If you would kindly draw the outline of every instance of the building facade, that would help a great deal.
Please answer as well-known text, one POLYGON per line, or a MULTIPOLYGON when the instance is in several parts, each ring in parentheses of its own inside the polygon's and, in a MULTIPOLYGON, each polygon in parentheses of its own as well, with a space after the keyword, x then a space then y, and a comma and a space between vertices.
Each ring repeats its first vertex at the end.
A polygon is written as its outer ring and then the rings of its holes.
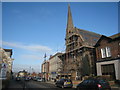
POLYGON ((7 83, 11 78, 12 74, 12 68, 13 58, 11 57, 12 55, 12 49, 6 49, 0 48, 0 80, 2 80, 2 83, 3 89, 7 83))
POLYGON ((45 60, 42 64, 41 69, 42 74, 42 78, 44 78, 46 80, 50 79, 49 78, 49 60, 45 60))
POLYGON ((66 49, 65 53, 59 56, 63 62, 63 73, 69 76, 72 80, 76 80, 78 78, 80 79, 85 76, 95 75, 96 73, 96 71, 95 66, 96 68, 95 59, 95 50, 94 46, 101 36, 102 35, 98 34, 88 31, 74 27, 72 19, 72 13, 71 15, 70 5, 68 5, 68 18, 67 22, 66 35, 65 39, 66 49))
POLYGON ((50 55, 49 62, 49 76, 50 80, 52 80, 56 79, 57 76, 61 73, 62 69, 62 62, 60 58, 58 56, 62 54, 60 53, 56 53, 55 55, 51 56, 50 55))
POLYGON ((101 37, 95 46, 96 48, 96 55, 97 63, 96 61, 97 70, 97 74, 98 76, 105 75, 110 75, 113 80, 120 80, 120 33, 116 34, 110 37, 102 36, 101 37))

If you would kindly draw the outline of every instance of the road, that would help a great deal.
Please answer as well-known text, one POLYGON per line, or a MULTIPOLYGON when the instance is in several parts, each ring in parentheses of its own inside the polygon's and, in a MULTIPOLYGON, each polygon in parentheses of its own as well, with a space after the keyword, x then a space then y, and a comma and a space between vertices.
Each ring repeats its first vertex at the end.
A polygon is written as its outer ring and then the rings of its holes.
MULTIPOLYGON (((69 89, 67 88, 63 89, 58 87, 55 87, 55 85, 51 83, 42 82, 32 81, 34 80, 26 81, 19 81, 11 80, 10 83, 9 88, 8 86, 7 90, 77 90, 74 88, 70 89, 69 87, 69 89)), ((112 88, 112 90, 120 90, 120 89, 116 88, 112 88)))
POLYGON ((42 82, 32 81, 34 80, 26 81, 19 81, 11 80, 10 83, 9 87, 5 90, 62 90, 60 89, 64 90, 68 89, 66 90, 75 90, 75 88, 70 89, 69 87, 69 89, 67 88, 63 89, 58 87, 55 87, 55 85, 50 83, 42 82))
POLYGON ((29 81, 27 82, 26 83, 26 87, 29 88, 58 88, 53 85, 55 84, 53 84, 42 82, 33 81, 29 81))

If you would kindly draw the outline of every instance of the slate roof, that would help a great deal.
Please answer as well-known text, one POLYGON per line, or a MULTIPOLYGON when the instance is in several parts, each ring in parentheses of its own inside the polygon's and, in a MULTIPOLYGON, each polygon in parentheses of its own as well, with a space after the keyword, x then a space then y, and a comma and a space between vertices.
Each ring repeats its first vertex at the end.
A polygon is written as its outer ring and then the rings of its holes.
POLYGON ((79 29, 77 28, 79 36, 80 35, 81 35, 85 43, 86 42, 88 45, 93 46, 94 46, 100 38, 101 36, 101 35, 90 31, 82 30, 84 29, 79 29))
POLYGON ((109 37, 113 39, 120 37, 120 33, 118 33, 116 34, 109 37))

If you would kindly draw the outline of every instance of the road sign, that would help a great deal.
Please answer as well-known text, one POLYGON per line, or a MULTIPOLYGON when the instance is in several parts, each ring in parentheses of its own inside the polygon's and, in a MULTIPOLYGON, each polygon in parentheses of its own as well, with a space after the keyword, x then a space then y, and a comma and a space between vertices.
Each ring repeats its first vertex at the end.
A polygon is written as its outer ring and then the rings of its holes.
POLYGON ((7 64, 6 63, 2 63, 2 65, 0 75, 1 78, 7 78, 7 64))

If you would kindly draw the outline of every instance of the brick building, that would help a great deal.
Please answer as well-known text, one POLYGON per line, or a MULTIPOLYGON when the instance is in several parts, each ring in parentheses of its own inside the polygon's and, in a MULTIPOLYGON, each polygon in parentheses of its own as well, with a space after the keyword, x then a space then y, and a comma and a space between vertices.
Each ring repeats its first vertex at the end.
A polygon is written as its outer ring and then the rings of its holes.
POLYGON ((101 35, 88 31, 76 28, 77 27, 74 27, 72 19, 72 13, 71 15, 70 5, 68 5, 68 18, 67 22, 66 35, 65 39, 66 43, 65 42, 66 46, 66 50, 65 53, 59 56, 62 59, 63 63, 63 69, 64 67, 63 71, 64 75, 68 75, 72 80, 74 80, 78 78, 81 78, 85 76, 95 75, 96 73, 95 66, 96 68, 95 63, 95 56, 94 58, 95 51, 94 53, 95 49, 94 46, 101 36, 101 35))
POLYGON ((97 71, 97 75, 111 75, 112 79, 120 80, 120 33, 116 34, 112 36, 109 37, 105 36, 101 36, 101 37, 95 46, 96 48, 96 55, 97 63, 96 61, 97 71))

